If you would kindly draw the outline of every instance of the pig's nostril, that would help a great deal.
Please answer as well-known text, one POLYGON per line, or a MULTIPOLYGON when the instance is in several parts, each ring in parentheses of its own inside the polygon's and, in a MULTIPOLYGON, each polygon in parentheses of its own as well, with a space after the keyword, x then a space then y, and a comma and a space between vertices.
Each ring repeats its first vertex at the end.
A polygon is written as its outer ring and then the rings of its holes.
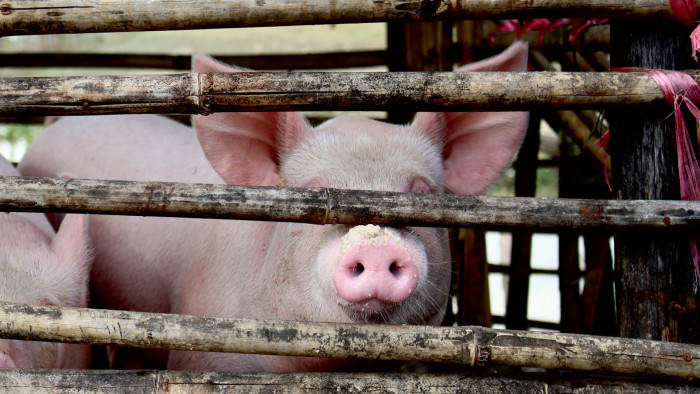
POLYGON ((399 276, 401 268, 398 266, 397 262, 393 261, 389 268, 390 273, 394 276, 399 276))
POLYGON ((352 270, 352 274, 355 276, 357 276, 361 275, 364 271, 365 268, 362 263, 358 262, 353 268, 352 270))

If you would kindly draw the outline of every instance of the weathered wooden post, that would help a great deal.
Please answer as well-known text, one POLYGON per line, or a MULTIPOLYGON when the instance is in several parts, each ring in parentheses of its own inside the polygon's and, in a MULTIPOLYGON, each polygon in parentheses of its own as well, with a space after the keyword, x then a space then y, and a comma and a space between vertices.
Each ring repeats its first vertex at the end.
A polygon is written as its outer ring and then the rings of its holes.
MULTIPOLYGON (((693 287, 693 267, 689 252, 688 236, 675 234, 626 232, 615 235, 615 253, 617 305, 621 336, 627 337, 697 343, 700 339, 700 332, 697 318, 698 306, 693 287)), ((611 130, 610 146, 616 197, 622 199, 680 199, 673 116, 671 107, 657 109, 628 107, 611 113, 609 117, 611 130)), ((611 29, 611 63, 612 67, 629 66, 660 69, 685 70, 693 66, 690 54, 689 31, 675 21, 638 20, 634 21, 613 21, 611 29)))

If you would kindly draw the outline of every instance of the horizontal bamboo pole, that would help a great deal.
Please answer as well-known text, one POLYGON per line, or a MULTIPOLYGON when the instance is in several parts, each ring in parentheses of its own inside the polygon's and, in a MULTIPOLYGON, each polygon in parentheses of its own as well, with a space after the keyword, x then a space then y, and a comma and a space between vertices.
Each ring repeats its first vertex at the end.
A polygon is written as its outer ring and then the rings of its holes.
MULTIPOLYGON (((191 70, 191 55, 159 55, 84 53, 13 53, 11 54, 0 54, 0 64, 6 67, 45 67, 49 65, 53 67, 99 67, 122 68, 142 68, 184 70, 191 70)), ((358 51, 356 52, 336 52, 305 54, 281 54, 236 56, 224 55, 211 55, 219 60, 228 64, 234 64, 241 67, 257 70, 329 69, 379 66, 387 64, 387 51, 358 51)))
MULTIPOLYGON (((227 111, 335 110, 404 110, 408 108, 421 111, 567 109, 596 109, 635 105, 667 105, 662 93, 651 77, 644 72, 533 72, 519 73, 497 72, 396 72, 242 72, 201 74, 193 73, 122 76, 0 78, 0 115, 10 116, 29 115, 69 115, 123 113, 205 113, 227 111)), ((699 81, 700 71, 689 71, 699 81)))
MULTIPOLYGON (((546 33, 541 41, 539 38, 540 31, 536 30, 525 32, 518 36, 518 40, 528 42, 529 48, 532 49, 564 51, 569 50, 574 50, 584 53, 599 51, 609 52, 610 48, 610 25, 597 25, 592 26, 585 30, 580 34, 578 42, 576 46, 572 45, 569 40, 569 35, 572 28, 562 28, 546 33)), ((493 47, 498 48, 504 48, 513 43, 516 38, 516 32, 499 32, 494 34, 493 47)))
POLYGON ((194 2, 183 0, 155 1, 94 0, 88 3, 69 0, 12 0, 0 3, 0 36, 39 34, 192 29, 264 26, 434 20, 535 18, 560 18, 565 17, 582 18, 601 17, 624 18, 670 18, 674 15, 667 0, 537 0, 523 1, 501 0, 378 0, 369 2, 360 0, 339 0, 331 2, 321 0, 203 0, 194 2))
POLYGON ((693 380, 700 377, 700 345, 622 338, 600 337, 558 333, 499 330, 473 326, 451 327, 367 325, 253 320, 60 307, 24 305, 0 302, 0 338, 18 339, 165 349, 322 357, 457 363, 472 366, 498 365, 662 376, 693 380))
POLYGON ((442 194, 420 194, 316 188, 310 189, 174 183, 164 182, 140 182, 55 178, 11 177, 0 177, 0 211, 67 212, 147 216, 163 216, 303 222, 321 224, 358 223, 445 227, 516 227, 522 229, 554 229, 564 227, 576 229, 695 231, 700 224, 700 202, 686 201, 635 201, 515 198, 442 194))
POLYGON ((187 393, 222 393, 331 392, 433 393, 444 394, 475 392, 502 393, 570 393, 582 388, 588 393, 634 393, 643 392, 666 393, 689 392, 697 390, 697 384, 689 382, 660 381, 656 379, 613 377, 600 375, 564 374, 559 376, 543 373, 508 375, 471 371, 467 373, 429 374, 363 373, 241 373, 174 371, 58 370, 37 370, 3 369, 0 373, 0 392, 10 392, 14 394, 35 394, 38 387, 45 393, 100 393, 147 392, 155 394, 178 392, 187 393))

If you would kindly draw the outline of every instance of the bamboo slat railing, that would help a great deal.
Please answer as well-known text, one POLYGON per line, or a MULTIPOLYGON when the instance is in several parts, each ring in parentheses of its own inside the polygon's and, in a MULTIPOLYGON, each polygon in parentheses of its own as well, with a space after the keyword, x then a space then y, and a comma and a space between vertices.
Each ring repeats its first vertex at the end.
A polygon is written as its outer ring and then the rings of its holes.
MULTIPOLYGON (((613 108, 632 105, 668 105, 655 81, 644 72, 531 72, 520 73, 498 72, 293 72, 241 72, 200 74, 193 73, 123 76, 0 78, 0 115, 11 116, 30 115, 67 115, 133 113, 205 113, 227 111, 334 110, 403 110, 407 107, 420 111, 438 111, 564 109, 590 109, 613 108)), ((690 70, 689 74, 700 81, 700 72, 690 70)))
POLYGON ((424 0, 379 0, 370 2, 359 0, 342 0, 330 2, 319 0, 268 0, 264 2, 252 0, 207 0, 194 2, 183 0, 157 1, 141 1, 105 0, 83 3, 67 0, 13 0, 0 3, 0 36, 39 34, 189 29, 293 25, 435 20, 537 18, 584 18, 601 17, 624 18, 673 18, 673 13, 667 0, 539 0, 523 1, 501 0, 456 0, 446 1, 424 0))
POLYGON ((0 211, 69 212, 147 216, 162 216, 304 222, 320 224, 361 223, 445 227, 451 226, 468 227, 476 226, 492 228, 515 227, 522 229, 553 229, 563 227, 574 229, 653 231, 687 231, 697 229, 700 224, 700 202, 688 201, 659 201, 643 200, 635 201, 515 198, 442 194, 421 194, 317 188, 313 189, 194 184, 161 182, 141 182, 54 178, 12 177, 0 177, 0 211))
POLYGON ((177 392, 188 393, 217 393, 338 392, 361 393, 365 392, 398 393, 425 393, 445 394, 478 392, 518 394, 525 393, 634 393, 643 392, 666 393, 691 392, 698 389, 697 383, 672 381, 637 377, 611 377, 603 375, 528 373, 512 376, 474 371, 463 373, 433 374, 355 373, 243 373, 178 371, 42 370, 0 369, 0 391, 15 394, 35 394, 40 387, 42 393, 119 393, 130 392, 161 394, 177 392))
POLYGON ((415 360, 461 364, 471 366, 497 365, 635 374, 693 380, 700 378, 700 345, 622 338, 601 337, 558 333, 499 330, 472 326, 450 327, 368 325, 254 320, 46 306, 35 306, 0 302, 0 338, 48 341, 101 345, 109 344, 142 348, 298 356, 410 361, 415 360))

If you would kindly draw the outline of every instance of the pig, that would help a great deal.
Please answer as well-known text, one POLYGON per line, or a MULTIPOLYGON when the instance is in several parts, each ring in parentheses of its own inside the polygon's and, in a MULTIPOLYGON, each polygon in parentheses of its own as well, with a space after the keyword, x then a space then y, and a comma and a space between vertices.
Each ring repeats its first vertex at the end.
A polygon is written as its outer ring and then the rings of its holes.
MULTIPOLYGON (((92 302, 102 308, 209 316, 325 322, 440 325, 448 300, 451 265, 446 229, 362 225, 358 226, 197 219, 90 215, 90 233, 95 243, 95 261, 91 276, 92 302)), ((292 187, 358 189, 416 193, 480 194, 504 171, 522 142, 527 122, 527 112, 419 113, 410 125, 393 125, 357 116, 340 116, 312 128, 301 113, 221 113, 192 117, 193 129, 156 115, 123 115, 62 118, 49 126, 30 147, 19 167, 25 175, 53 176, 66 171, 84 178, 292 187)), ((249 372, 317 371, 353 368, 344 361, 312 358, 171 351, 167 360, 168 369, 249 372)), ((499 55, 470 65, 461 70, 526 70, 527 46, 518 42, 499 55)), ((196 72, 238 72, 237 68, 222 64, 202 54, 192 58, 196 72)))
MULTIPOLYGON (((0 213, 0 300, 6 302, 43 305, 86 307, 88 300, 88 282, 91 258, 85 215, 67 215, 57 234, 43 213, 0 213)), ((91 359, 90 346, 56 343, 0 339, 0 368, 89 368, 91 359)), ((0 156, 0 176, 20 176, 13 165, 0 156)))

